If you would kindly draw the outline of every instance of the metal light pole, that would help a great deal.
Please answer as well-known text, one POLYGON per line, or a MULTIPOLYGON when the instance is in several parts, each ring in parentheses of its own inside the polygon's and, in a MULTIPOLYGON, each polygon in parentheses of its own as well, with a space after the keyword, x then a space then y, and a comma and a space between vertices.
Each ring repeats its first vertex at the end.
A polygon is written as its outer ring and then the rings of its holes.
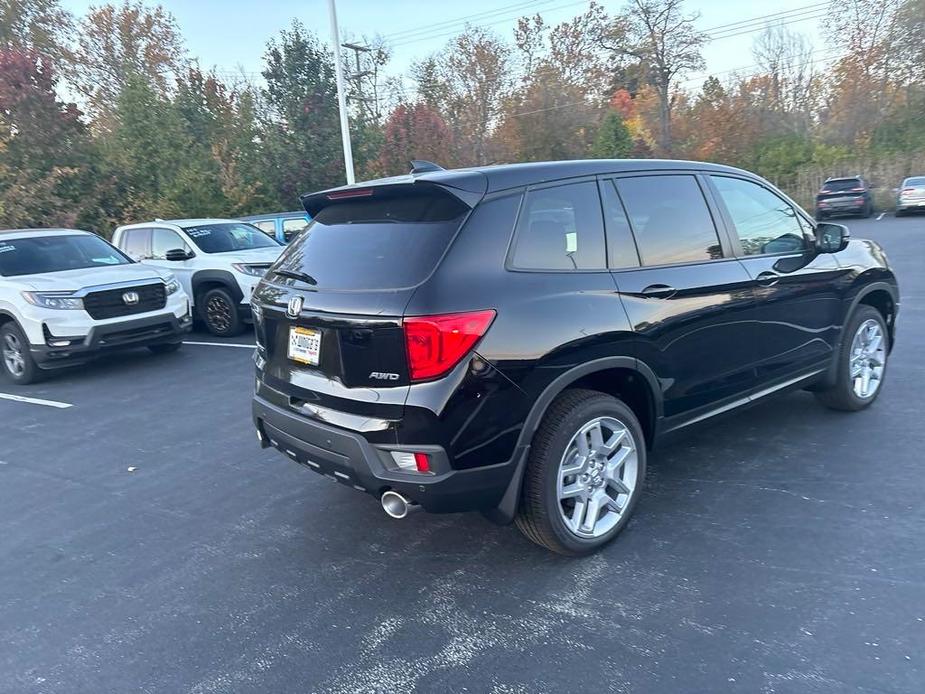
POLYGON ((332 44, 334 51, 335 68, 338 102, 344 156, 347 184, 355 183, 354 169, 347 111, 343 69, 339 34, 336 11, 335 0, 328 0, 332 37, 332 44))

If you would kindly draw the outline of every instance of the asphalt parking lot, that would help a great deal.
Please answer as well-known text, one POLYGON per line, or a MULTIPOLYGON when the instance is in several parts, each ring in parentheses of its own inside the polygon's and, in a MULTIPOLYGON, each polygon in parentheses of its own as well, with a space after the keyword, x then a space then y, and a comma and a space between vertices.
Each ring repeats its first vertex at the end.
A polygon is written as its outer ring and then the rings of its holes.
POLYGON ((765 403, 654 452, 644 497, 626 532, 600 554, 579 561, 557 557, 474 514, 388 520, 375 500, 329 481, 257 445, 250 417, 252 335, 223 342, 199 333, 177 354, 153 356, 141 349, 22 388, 0 383, 0 394, 46 399, 66 408, 0 398, 0 692, 496 692, 922 692, 925 688, 925 416, 925 216, 847 222, 854 234, 882 242, 900 278, 902 299, 897 342, 882 396, 870 410, 855 415, 828 412, 802 391, 765 403))

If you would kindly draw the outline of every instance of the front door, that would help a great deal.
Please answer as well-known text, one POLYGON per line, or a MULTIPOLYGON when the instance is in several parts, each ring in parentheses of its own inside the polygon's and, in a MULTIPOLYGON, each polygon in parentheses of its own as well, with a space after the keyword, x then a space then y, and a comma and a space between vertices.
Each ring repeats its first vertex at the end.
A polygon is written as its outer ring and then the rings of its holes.
POLYGON ((839 314, 841 302, 836 292, 836 280, 841 271, 833 254, 815 254, 810 222, 797 208, 769 188, 754 181, 727 175, 710 175, 709 179, 728 225, 734 232, 732 242, 737 245, 736 252, 752 280, 756 299, 754 315, 757 387, 767 387, 826 367, 832 358, 839 332, 839 314))

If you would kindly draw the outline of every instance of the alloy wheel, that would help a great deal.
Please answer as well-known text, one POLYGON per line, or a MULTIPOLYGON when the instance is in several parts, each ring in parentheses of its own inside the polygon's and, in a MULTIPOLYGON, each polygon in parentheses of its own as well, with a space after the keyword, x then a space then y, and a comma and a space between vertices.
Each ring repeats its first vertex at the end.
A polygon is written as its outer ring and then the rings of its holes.
POLYGON ((209 326, 215 331, 220 333, 225 332, 230 328, 232 320, 231 307, 225 299, 220 296, 213 296, 208 300, 206 308, 206 315, 209 326))
POLYGON ((3 337, 2 356, 7 370, 15 377, 19 377, 24 373, 26 365, 22 346, 17 336, 11 333, 5 333, 3 337))
POLYGON ((882 381, 886 358, 885 342, 883 329, 880 323, 873 319, 867 319, 859 327, 855 334, 852 342, 850 364, 850 373, 853 391, 857 397, 865 400, 871 398, 877 391, 882 381))
POLYGON ((576 536, 586 539, 595 539, 607 534, 620 521, 636 487, 638 474, 638 463, 636 443, 628 426, 613 417, 599 417, 583 425, 572 438, 560 462, 557 478, 557 496, 561 517, 568 529, 576 536))

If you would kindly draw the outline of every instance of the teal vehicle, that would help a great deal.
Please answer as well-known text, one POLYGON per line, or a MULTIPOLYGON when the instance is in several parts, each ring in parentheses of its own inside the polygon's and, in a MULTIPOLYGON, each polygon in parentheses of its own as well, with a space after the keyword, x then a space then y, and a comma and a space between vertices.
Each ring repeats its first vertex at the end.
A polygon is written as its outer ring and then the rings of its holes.
POLYGON ((307 227, 312 218, 304 211, 299 211, 271 213, 247 216, 239 219, 251 224, 281 243, 287 244, 307 227))

